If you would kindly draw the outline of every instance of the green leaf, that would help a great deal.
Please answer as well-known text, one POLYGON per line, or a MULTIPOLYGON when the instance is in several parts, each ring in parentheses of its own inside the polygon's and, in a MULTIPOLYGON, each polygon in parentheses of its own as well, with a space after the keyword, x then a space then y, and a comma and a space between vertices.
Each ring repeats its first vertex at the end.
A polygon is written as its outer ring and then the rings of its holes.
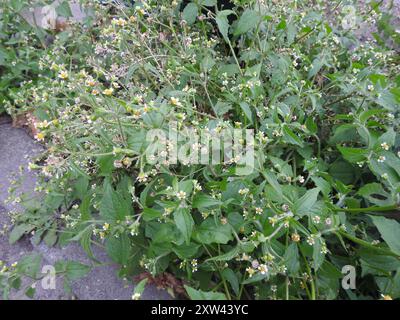
POLYGON ((226 42, 230 42, 228 37, 229 27, 229 23, 227 17, 232 14, 234 14, 235 13, 231 10, 221 10, 223 11, 219 11, 216 16, 216 22, 219 30, 226 42))
POLYGON ((380 216, 375 216, 369 215, 375 225, 378 229, 382 237, 392 251, 398 255, 400 255, 400 224, 396 220, 390 219, 380 216))
POLYGON ((296 243, 291 243, 288 247, 285 253, 285 259, 287 268, 290 275, 296 275, 298 272, 300 268, 299 253, 298 248, 296 243))
POLYGON ((130 200, 125 199, 121 194, 116 192, 113 188, 109 182, 105 182, 103 192, 103 197, 100 204, 100 215, 109 221, 115 221, 119 220, 120 221, 124 220, 126 216, 130 214, 131 210, 131 205, 130 200))
POLYGON ((221 201, 210 196, 206 194, 202 193, 201 193, 199 194, 198 194, 194 197, 192 205, 193 208, 202 209, 216 206, 220 206, 222 203, 221 201))
POLYGON ((76 195, 79 199, 83 200, 83 199, 87 193, 87 189, 89 184, 89 179, 85 176, 81 176, 76 180, 75 185, 75 191, 76 195))
POLYGON ((46 233, 46 234, 43 239, 47 246, 50 247, 54 246, 58 239, 56 226, 52 227, 54 228, 49 229, 46 233))
POLYGON ((222 272, 222 277, 229 282, 233 290, 238 297, 239 294, 239 285, 240 287, 239 281, 237 276, 232 269, 228 268, 225 268, 222 272))
POLYGON ((161 217, 162 216, 162 212, 159 211, 152 208, 144 208, 143 211, 143 220, 145 221, 149 221, 157 219, 161 217))
POLYGON ((308 117, 305 123, 306 126, 309 131, 313 134, 317 133, 318 129, 317 125, 313 119, 312 117, 308 117))
POLYGON ((66 267, 66 273, 67 277, 71 280, 74 280, 79 279, 85 276, 90 272, 91 268, 90 266, 82 264, 78 262, 73 261, 69 261, 66 267))
POLYGON ((394 203, 393 202, 390 198, 390 194, 385 191, 384 190, 382 185, 378 183, 370 183, 365 185, 358 190, 357 194, 362 196, 369 201, 374 204, 381 206, 391 205, 394 203))
POLYGON ((353 182, 356 175, 356 171, 352 164, 346 161, 342 160, 337 160, 331 164, 329 168, 329 174, 334 178, 339 180, 345 184, 350 184, 353 182))
POLYGON ((194 235, 195 239, 201 243, 205 244, 209 244, 216 243, 225 244, 233 238, 231 226, 228 224, 224 225, 218 221, 217 223, 214 218, 209 218, 202 222, 202 223, 196 230, 194 235))
POLYGON ((72 17, 72 14, 70 6, 69 1, 64 1, 56 7, 56 10, 57 14, 63 17, 72 17))
POLYGON ((395 276, 394 275, 393 281, 393 285, 391 289, 391 295, 392 297, 397 299, 400 298, 400 269, 398 269, 395 276))
POLYGON ((148 281, 148 278, 146 278, 142 280, 137 284, 136 285, 134 289, 134 294, 138 294, 140 296, 143 294, 145 287, 148 281))
POLYGON ((366 123, 366 122, 370 117, 380 115, 386 113, 386 110, 382 109, 368 109, 370 110, 363 111, 359 116, 360 122, 364 124, 366 123))
POLYGON ((294 213, 301 216, 307 214, 317 201, 320 190, 319 188, 315 188, 309 190, 299 199, 294 203, 293 210, 294 213))
POLYGON ((302 141, 287 125, 283 125, 283 136, 286 142, 302 147, 304 146, 302 141))
POLYGON ((231 250, 226 253, 221 255, 215 256, 206 260, 207 261, 227 261, 231 260, 236 257, 239 253, 240 252, 240 248, 241 247, 237 246, 235 248, 231 250))
POLYGON ((366 160, 366 158, 368 154, 368 150, 364 149, 347 147, 342 147, 338 145, 337 147, 338 149, 341 153, 343 157, 343 158, 352 163, 362 162, 362 161, 366 160))
POLYGON ((96 260, 92 250, 91 243, 92 232, 91 228, 89 228, 85 230, 80 239, 80 244, 83 249, 86 253, 91 259, 96 260))
POLYGON ((174 246, 172 250, 173 250, 176 255, 181 259, 187 259, 191 258, 196 255, 200 246, 193 243, 188 244, 190 245, 182 244, 174 246))
POLYGON ((11 5, 12 9, 13 9, 18 12, 22 10, 24 7, 24 3, 25 5, 24 1, 18 0, 10 0, 9 4, 11 5))
POLYGON ((34 229, 34 226, 27 224, 19 224, 21 225, 16 225, 12 230, 9 236, 9 242, 10 244, 14 244, 16 242, 26 234, 34 229))
POLYGON ((114 160, 117 158, 113 155, 105 155, 103 156, 99 156, 96 161, 99 166, 101 175, 104 176, 109 176, 114 170, 114 160))
POLYGON ((24 257, 18 262, 17 269, 19 273, 23 274, 32 278, 36 278, 39 272, 42 260, 42 258, 39 254, 33 253, 35 254, 30 254, 24 257))
POLYGON ((284 19, 282 19, 279 23, 276 28, 278 30, 282 30, 286 29, 287 23, 286 25, 286 20, 284 19))
POLYGON ((330 183, 324 179, 320 177, 315 176, 311 178, 312 180, 319 189, 320 187, 321 192, 327 197, 328 197, 331 190, 332 189, 330 183))
POLYGON ((56 271, 64 273, 66 278, 71 281, 79 279, 85 276, 90 272, 91 268, 90 266, 75 261, 69 260, 71 261, 60 260, 56 262, 55 267, 56 271))
POLYGON ((247 280, 242 281, 242 284, 248 284, 260 282, 260 281, 265 279, 269 277, 269 275, 267 274, 263 274, 259 273, 255 275, 246 279, 247 280))
POLYGON ((185 21, 190 25, 194 23, 196 20, 198 13, 198 8, 196 4, 194 3, 191 3, 187 4, 183 11, 182 16, 185 21))
POLYGON ((241 16, 238 22, 234 32, 234 36, 237 36, 245 33, 256 27, 259 21, 259 16, 256 11, 248 9, 246 9, 241 16))
POLYGON ((245 102, 241 102, 240 105, 241 108, 248 120, 252 123, 253 123, 253 119, 252 112, 249 105, 245 102))
POLYGON ((111 259, 117 263, 121 264, 122 265, 126 265, 128 261, 130 254, 131 250, 131 246, 129 238, 125 233, 123 233, 117 237, 113 236, 107 239, 106 242, 106 250, 111 259))
POLYGON ((317 238, 313 247, 313 265, 315 270, 318 270, 322 265, 325 259, 325 253, 324 255, 321 251, 322 247, 322 241, 318 238, 317 238))
POLYGON ((232 104, 227 102, 219 101, 215 104, 214 109, 215 111, 218 116, 221 116, 225 114, 232 109, 232 104))
POLYGON ((179 208, 173 213, 175 223, 177 227, 180 231, 182 235, 183 235, 187 245, 188 243, 189 245, 191 237, 194 225, 194 221, 188 208, 179 208))
POLYGON ((281 186, 278 181, 275 175, 275 174, 270 171, 266 171, 264 174, 265 177, 269 184, 274 190, 279 198, 280 202, 281 202, 283 198, 282 196, 283 192, 281 186))
POLYGON ((396 136, 396 132, 392 129, 394 128, 389 128, 385 133, 380 136, 376 143, 374 147, 376 148, 380 148, 381 147, 381 143, 386 143, 390 146, 396 145, 395 144, 396 136))
POLYGON ((215 64, 216 63, 214 59, 213 59, 211 55, 206 55, 202 60, 200 64, 201 68, 204 72, 206 72, 210 71, 215 64))
POLYGON ((312 63, 312 67, 309 71, 308 74, 308 78, 310 78, 316 75, 322 67, 324 65, 324 61, 317 57, 317 58, 314 59, 312 63))
POLYGON ((30 287, 26 289, 25 294, 28 297, 32 299, 33 299, 34 295, 35 295, 36 289, 32 287, 30 287))
POLYGON ((185 289, 189 296, 192 300, 226 300, 226 296, 222 293, 216 292, 206 292, 201 290, 197 290, 186 285, 184 285, 185 289))
POLYGON ((217 4, 217 0, 199 0, 199 4, 205 6, 215 6, 217 4))

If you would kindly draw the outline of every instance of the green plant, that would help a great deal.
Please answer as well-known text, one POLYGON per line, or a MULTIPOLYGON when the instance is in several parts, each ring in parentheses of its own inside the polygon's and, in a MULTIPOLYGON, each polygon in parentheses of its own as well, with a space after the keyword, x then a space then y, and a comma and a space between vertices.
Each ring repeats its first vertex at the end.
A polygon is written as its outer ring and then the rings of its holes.
MULTIPOLYGON (((154 276, 168 271, 184 281, 189 297, 209 299, 351 299, 380 298, 381 294, 400 298, 400 251, 398 214, 400 185, 399 128, 398 110, 400 99, 398 56, 394 52, 373 43, 360 44, 350 29, 326 23, 324 1, 312 5, 306 0, 289 4, 272 1, 235 1, 233 8, 220 10, 215 0, 197 0, 181 6, 179 1, 142 1, 133 8, 93 7, 95 16, 90 26, 75 26, 73 39, 66 32, 55 40, 53 49, 40 61, 52 77, 42 79, 33 91, 21 90, 17 93, 32 104, 23 106, 37 117, 37 138, 46 144, 48 151, 29 168, 42 172, 43 182, 39 188, 45 195, 39 206, 26 203, 27 211, 14 217, 22 228, 35 229, 38 241, 51 235, 50 244, 77 241, 93 259, 92 244, 103 245, 112 259, 121 265, 120 276, 128 276, 146 271, 154 276), (254 167, 245 175, 236 174, 242 167, 240 158, 214 164, 161 162, 154 165, 145 152, 153 145, 146 137, 151 130, 168 135, 173 122, 184 134, 175 146, 167 139, 156 146, 168 145, 168 153, 188 143, 199 150, 205 147, 190 140, 200 130, 213 133, 236 129, 254 129, 254 167), (342 268, 350 264, 357 269, 357 290, 353 292, 341 289, 342 268), (183 131, 192 126, 196 131, 183 131)), ((339 21, 347 13, 337 14, 343 5, 337 2, 333 11, 339 21)), ((375 13, 370 9, 361 19, 375 13)))
POLYGON ((46 33, 41 29, 31 27, 21 14, 22 9, 32 6, 33 1, 2 1, 0 5, 0 107, 0 113, 4 112, 11 101, 13 93, 17 92, 22 84, 26 81, 26 87, 30 87, 34 86, 41 71, 38 62, 41 56, 46 49, 45 42, 46 33))

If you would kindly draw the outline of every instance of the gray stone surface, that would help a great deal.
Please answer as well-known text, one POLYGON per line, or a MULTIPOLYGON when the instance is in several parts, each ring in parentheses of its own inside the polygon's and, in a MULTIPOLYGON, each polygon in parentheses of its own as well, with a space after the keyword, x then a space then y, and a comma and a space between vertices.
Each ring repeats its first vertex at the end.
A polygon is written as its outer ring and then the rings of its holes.
MULTIPOLYGON (((31 139, 23 129, 12 128, 10 123, 3 118, 0 122, 0 231, 4 225, 10 226, 9 212, 14 209, 19 210, 19 206, 3 202, 8 198, 8 190, 13 173, 17 172, 20 166, 26 166, 30 157, 34 157, 42 150, 41 146, 31 139)), ((118 266, 112 263, 103 249, 94 246, 93 250, 97 259, 102 262, 102 266, 96 266, 85 278, 76 281, 72 284, 73 298, 83 300, 124 300, 131 299, 134 288, 132 281, 125 281, 117 276, 118 266)), ((73 260, 90 265, 93 263, 78 244, 73 243, 64 248, 56 247, 49 248, 42 243, 34 247, 27 236, 13 245, 9 245, 7 235, 0 234, 0 259, 10 264, 18 260, 26 254, 39 253, 43 256, 43 264, 53 265, 58 260, 73 260)), ((58 299, 71 299, 72 297, 66 294, 63 288, 62 278, 57 278, 55 290, 44 290, 38 282, 36 286, 36 292, 35 299, 41 300, 58 299)), ((153 286, 148 286, 143 294, 143 299, 158 300, 171 299, 170 295, 164 290, 159 290, 153 286)), ((24 180, 20 190, 24 192, 32 192, 36 181, 33 173, 23 171, 24 180)), ((12 292, 11 299, 28 299, 22 292, 12 292)), ((25 281, 26 285, 30 284, 25 281)))

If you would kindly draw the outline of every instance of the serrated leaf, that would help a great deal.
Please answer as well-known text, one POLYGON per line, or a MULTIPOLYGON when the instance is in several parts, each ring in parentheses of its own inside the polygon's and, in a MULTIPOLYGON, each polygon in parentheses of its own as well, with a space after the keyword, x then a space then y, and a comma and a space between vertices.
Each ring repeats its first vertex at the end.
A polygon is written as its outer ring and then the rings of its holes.
POLYGON ((313 265, 315 270, 318 270, 322 265, 325 260, 325 253, 324 255, 321 251, 322 247, 322 242, 320 239, 316 239, 315 242, 315 244, 313 246, 313 265))
POLYGON ((283 131, 283 136, 286 142, 302 147, 304 146, 302 140, 286 125, 284 125, 282 129, 283 131))
POLYGON ((314 205, 317 201, 320 190, 319 188, 316 188, 309 190, 299 199, 294 203, 293 210, 294 213, 301 216, 306 214, 310 212, 310 210, 314 205))
POLYGON ((48 247, 50 247, 54 246, 57 241, 58 237, 57 235, 57 231, 55 227, 54 227, 50 229, 46 232, 46 233, 43 239, 43 240, 48 247))
POLYGON ((174 221, 177 227, 183 236, 186 242, 186 244, 189 244, 194 226, 194 221, 188 208, 179 208, 174 212, 173 217, 174 215, 174 221))
POLYGON ((229 268, 225 268, 222 272, 222 277, 226 280, 228 281, 236 295, 239 295, 240 285, 239 281, 237 276, 233 270, 229 268))
POLYGON ((182 16, 185 21, 190 25, 194 23, 196 20, 198 13, 198 8, 196 4, 191 2, 192 3, 187 4, 182 13, 182 16))
POLYGON ((184 286, 187 292, 189 296, 192 300, 226 300, 226 296, 222 293, 216 292, 206 292, 201 290, 197 290, 186 285, 184 286))
POLYGON ((229 28, 229 23, 227 17, 232 14, 234 14, 234 12, 230 10, 221 10, 223 11, 219 11, 216 16, 216 22, 219 30, 226 42, 229 42, 228 36, 229 28))
POLYGON ((61 272, 64 273, 66 278, 71 281, 79 279, 85 276, 90 272, 91 268, 90 266, 80 263, 76 261, 68 260, 70 261, 60 260, 58 262, 57 260, 55 267, 57 272, 61 272))
POLYGON ((375 225, 379 231, 382 237, 392 251, 400 256, 400 224, 396 220, 390 219, 380 216, 375 216, 369 215, 375 225))
POLYGON ((213 218, 209 218, 204 221, 201 224, 195 231, 195 239, 201 243, 205 244, 209 244, 216 243, 225 244, 233 238, 232 231, 232 227, 227 224, 217 223, 213 218))
POLYGON ((131 246, 129 238, 124 232, 123 234, 119 235, 117 239, 114 235, 106 240, 106 250, 111 259, 117 263, 123 265, 127 264, 130 254, 131 250, 131 246))
POLYGON ((368 150, 366 149, 357 148, 345 147, 337 146, 338 150, 342 153, 343 158, 352 163, 362 162, 362 161, 366 160, 367 154, 368 156, 368 150))
POLYGON ((151 221, 157 219, 161 217, 163 213, 158 210, 151 208, 144 208, 143 210, 143 214, 142 214, 144 222, 145 221, 151 221))
POLYGON ((117 193, 113 188, 110 183, 106 182, 103 189, 103 196, 100 205, 100 215, 108 221, 115 221, 119 220, 120 221, 124 220, 126 216, 130 214, 131 210, 131 205, 130 201, 124 198, 121 193, 117 193))
POLYGON ((286 252, 285 253, 285 260, 288 271, 290 275, 296 275, 300 268, 299 251, 296 243, 291 243, 287 248, 286 252))
POLYGON ((139 283, 135 285, 134 292, 134 294, 138 294, 140 296, 143 294, 145 287, 148 281, 148 278, 144 278, 146 279, 142 279, 139 283))
POLYGON ((17 269, 19 273, 26 275, 32 278, 36 278, 39 271, 42 260, 42 258, 39 254, 33 253, 35 254, 31 254, 24 257, 18 262, 17 269))
POLYGON ((9 244, 13 244, 16 242, 26 234, 34 229, 34 226, 27 224, 19 224, 21 225, 16 225, 12 230, 9 235, 9 244))
POLYGON ((227 261, 231 260, 238 255, 240 251, 240 247, 238 246, 224 254, 213 257, 206 260, 207 261, 227 261))
POLYGON ((66 18, 71 17, 72 17, 72 14, 70 6, 69 1, 63 1, 63 2, 59 4, 56 8, 56 10, 57 14, 61 16, 66 18))
POLYGON ((193 208, 202 209, 216 206, 220 206, 222 203, 221 201, 210 196, 206 194, 200 193, 202 194, 198 194, 194 197, 192 205, 193 208))
POLYGON ((256 27, 259 22, 259 16, 257 12, 253 10, 249 9, 246 9, 240 17, 234 32, 234 35, 237 36, 245 33, 256 27))
POLYGON ((240 105, 240 107, 248 120, 252 123, 253 123, 253 119, 252 112, 249 105, 245 102, 242 102, 238 105, 240 105))
POLYGON ((219 101, 215 104, 214 109, 215 111, 218 116, 221 116, 225 114, 231 110, 232 108, 232 104, 227 102, 219 101))
POLYGON ((269 184, 276 192, 277 196, 278 196, 280 201, 282 201, 283 197, 282 196, 282 188, 277 179, 274 173, 270 172, 271 171, 266 171, 264 174, 264 175, 267 180, 269 184))

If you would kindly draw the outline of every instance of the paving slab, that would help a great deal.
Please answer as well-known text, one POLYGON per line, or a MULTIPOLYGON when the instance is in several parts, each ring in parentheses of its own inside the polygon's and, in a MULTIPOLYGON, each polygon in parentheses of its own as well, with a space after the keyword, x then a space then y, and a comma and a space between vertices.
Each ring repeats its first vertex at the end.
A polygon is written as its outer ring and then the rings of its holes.
MULTIPOLYGON (((134 289, 134 284, 130 281, 121 279, 117 276, 118 266, 112 262, 102 248, 93 247, 95 257, 105 265, 95 267, 85 278, 75 281, 71 286, 73 295, 66 294, 63 288, 63 283, 61 278, 56 279, 56 289, 43 289, 39 282, 36 286, 36 294, 34 299, 41 300, 75 299, 86 300, 130 300, 134 289)), ((43 147, 37 143, 22 129, 12 127, 10 121, 0 116, 0 231, 4 225, 10 226, 9 211, 14 210, 21 210, 18 204, 5 203, 10 185, 10 179, 14 178, 20 166, 27 166, 28 162, 42 151, 43 147)), ((54 265, 57 260, 72 260, 91 265, 92 263, 83 250, 77 243, 72 243, 65 247, 48 247, 44 244, 33 245, 27 236, 13 245, 9 244, 7 235, 0 233, 0 259, 10 264, 18 260, 25 255, 38 252, 43 258, 43 265, 54 265)), ((141 298, 149 300, 168 300, 172 297, 165 291, 149 285, 141 298)), ((36 183, 36 178, 34 173, 24 170, 22 174, 24 179, 19 191, 32 194, 36 183)), ((28 299, 22 292, 12 292, 10 299, 28 299)))

